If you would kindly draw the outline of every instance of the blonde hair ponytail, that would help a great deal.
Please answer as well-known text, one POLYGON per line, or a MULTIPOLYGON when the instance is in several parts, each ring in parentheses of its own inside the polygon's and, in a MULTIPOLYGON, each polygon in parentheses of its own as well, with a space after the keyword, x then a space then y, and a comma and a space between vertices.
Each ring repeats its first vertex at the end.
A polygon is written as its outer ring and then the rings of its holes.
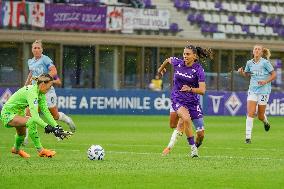
POLYGON ((269 60, 271 56, 271 53, 269 49, 265 48, 263 48, 263 52, 262 50, 264 58, 267 58, 265 59, 269 60))

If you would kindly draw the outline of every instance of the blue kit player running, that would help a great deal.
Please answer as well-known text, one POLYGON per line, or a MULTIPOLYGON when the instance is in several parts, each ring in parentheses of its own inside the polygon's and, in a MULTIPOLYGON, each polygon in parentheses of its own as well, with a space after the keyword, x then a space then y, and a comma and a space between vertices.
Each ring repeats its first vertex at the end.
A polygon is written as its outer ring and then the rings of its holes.
POLYGON ((238 71, 243 77, 250 77, 250 83, 248 91, 247 102, 247 108, 246 131, 246 136, 245 143, 251 143, 251 137, 253 126, 253 122, 256 111, 257 110, 258 119, 264 123, 264 127, 265 131, 269 131, 270 125, 265 114, 266 106, 269 99, 269 96, 271 92, 271 82, 276 78, 276 74, 273 67, 269 61, 269 57, 271 56, 269 49, 264 48, 260 45, 255 45, 253 49, 253 59, 249 60, 246 65, 245 70, 243 68, 239 68, 238 71))

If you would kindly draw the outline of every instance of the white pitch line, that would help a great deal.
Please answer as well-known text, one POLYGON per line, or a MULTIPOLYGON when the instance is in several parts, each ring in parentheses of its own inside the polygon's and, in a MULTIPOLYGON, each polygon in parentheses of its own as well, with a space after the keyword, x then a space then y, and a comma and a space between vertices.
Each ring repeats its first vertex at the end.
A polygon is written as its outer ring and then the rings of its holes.
MULTIPOLYGON (((280 158, 276 158, 262 157, 255 158, 253 157, 234 156, 224 156, 220 155, 216 156, 202 156, 201 154, 200 158, 212 158, 217 159, 215 158, 220 159, 237 159, 254 160, 276 160, 283 161, 284 159, 280 158)), ((162 155, 161 153, 150 152, 152 153, 144 152, 134 152, 118 151, 107 151, 107 153, 122 154, 127 154, 144 155, 151 155, 155 154, 163 156, 162 155)))
MULTIPOLYGON (((272 160, 283 161, 284 159, 282 158, 278 158, 260 157, 252 157, 234 156, 229 156, 223 155, 225 156, 220 155, 214 156, 202 155, 201 154, 199 158, 218 159, 232 159, 255 160, 272 160)), ((126 154, 143 155, 160 155, 162 158, 162 154, 157 152, 140 152, 122 151, 106 151, 106 153, 115 154, 126 154)), ((79 152, 83 152, 83 150, 69 149, 56 148, 56 150, 65 151, 79 152)), ((0 147, 0 148, 4 149, 9 147, 0 147)), ((30 147, 25 149, 35 149, 30 147)))
MULTIPOLYGON (((284 149, 266 148, 239 148, 221 147, 210 147, 202 146, 201 148, 207 149, 222 150, 247 150, 264 151, 268 151, 266 150, 273 151, 278 151, 276 152, 284 151, 284 149)), ((162 145, 150 144, 104 144, 102 145, 109 146, 115 146, 132 147, 156 147, 162 148, 166 147, 162 145)), ((61 143, 64 145, 71 145, 88 146, 91 144, 87 144, 69 143, 61 143)), ((175 148, 183 149, 187 149, 190 147, 186 146, 175 146, 175 148)), ((245 144, 243 145, 248 145, 253 146, 250 144, 245 144)))

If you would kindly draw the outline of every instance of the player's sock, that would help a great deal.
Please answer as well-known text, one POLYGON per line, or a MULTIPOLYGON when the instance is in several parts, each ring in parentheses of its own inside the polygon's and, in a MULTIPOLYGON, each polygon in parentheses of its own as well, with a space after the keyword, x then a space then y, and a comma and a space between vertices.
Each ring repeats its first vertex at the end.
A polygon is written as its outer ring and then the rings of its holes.
POLYGON ((198 157, 198 151, 194 141, 194 136, 190 137, 187 138, 187 139, 190 146, 191 146, 191 150, 190 155, 192 158, 197 157, 198 157))
POLYGON ((28 128, 26 128, 26 135, 24 139, 24 141, 22 145, 25 146, 28 144, 28 140, 29 134, 28 135, 29 131, 28 133, 28 128))
POLYGON ((191 137, 188 137, 187 140, 189 145, 193 146, 194 145, 195 147, 194 136, 191 137))
POLYGON ((58 112, 59 116, 59 119, 58 120, 62 121, 68 124, 70 122, 70 118, 65 114, 62 112, 58 112))
POLYGON ((174 130, 171 137, 170 141, 167 147, 171 149, 172 149, 180 136, 182 136, 182 132, 181 132, 176 129, 174 129, 174 130))
POLYGON ((58 120, 62 121, 68 124, 71 131, 74 132, 75 132, 76 128, 76 127, 72 119, 68 116, 62 112, 58 112, 59 114, 59 119, 58 120))
POLYGON ((253 122, 254 118, 252 118, 248 116, 247 115, 246 124, 246 139, 251 139, 251 135, 253 127, 253 122))
POLYGON ((25 136, 24 135, 20 135, 16 134, 15 137, 15 142, 14 146, 17 152, 19 150, 24 140, 25 136))
POLYGON ((35 123, 31 122, 28 121, 26 124, 29 130, 29 136, 33 142, 35 147, 38 149, 39 149, 43 148, 41 143, 40 138, 38 134, 37 127, 35 123))

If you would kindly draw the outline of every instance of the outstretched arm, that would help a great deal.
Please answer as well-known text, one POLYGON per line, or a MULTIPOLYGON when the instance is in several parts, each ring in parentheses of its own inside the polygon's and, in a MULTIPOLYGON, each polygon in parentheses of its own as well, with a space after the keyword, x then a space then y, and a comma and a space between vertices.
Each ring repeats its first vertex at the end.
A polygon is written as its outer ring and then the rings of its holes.
POLYGON ((244 71, 244 70, 241 66, 238 70, 239 74, 244 77, 250 77, 250 73, 244 71))
POLYGON ((158 71, 158 73, 160 77, 163 76, 166 71, 166 66, 171 63, 171 58, 169 58, 165 60, 159 68, 158 71))

